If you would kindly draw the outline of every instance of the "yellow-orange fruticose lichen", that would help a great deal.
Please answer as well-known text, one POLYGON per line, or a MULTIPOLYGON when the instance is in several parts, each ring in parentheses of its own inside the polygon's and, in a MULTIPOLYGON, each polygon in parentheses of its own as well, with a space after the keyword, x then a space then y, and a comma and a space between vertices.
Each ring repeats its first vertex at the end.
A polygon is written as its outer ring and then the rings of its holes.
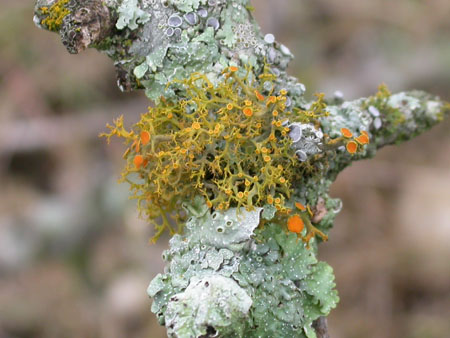
MULTIPOLYGON (((282 124, 288 114, 290 122, 318 123, 316 118, 323 115, 323 103, 320 98, 307 112, 299 109, 293 114, 285 111, 286 90, 281 91, 278 98, 256 81, 249 68, 242 72, 236 67, 230 67, 223 74, 223 81, 213 85, 205 74, 194 73, 189 78, 172 82, 168 86, 182 86, 186 91, 183 99, 172 101, 162 98, 156 106, 141 116, 141 120, 129 130, 123 127, 123 116, 115 120, 108 133, 104 134, 108 139, 114 135, 123 138, 129 146, 124 155, 127 165, 122 175, 123 180, 130 184, 133 197, 138 200, 138 208, 152 220, 162 215, 163 224, 156 224, 156 239, 166 228, 172 233, 182 230, 172 228, 166 214, 175 211, 178 223, 182 224, 184 215, 180 211, 182 202, 191 200, 197 195, 203 196, 208 207, 222 210, 231 207, 244 207, 249 210, 275 201, 277 210, 287 210, 284 204, 291 196, 291 184, 300 182, 304 173, 312 169, 306 164, 298 161, 289 138, 282 124)), ((275 82, 276 78, 267 68, 263 70, 263 82, 275 82)))
POLYGON ((42 14, 47 16, 40 23, 45 26, 48 30, 56 32, 60 30, 63 20, 66 16, 70 14, 70 10, 65 7, 69 2, 69 0, 59 0, 53 3, 49 8, 44 6, 39 8, 42 14))

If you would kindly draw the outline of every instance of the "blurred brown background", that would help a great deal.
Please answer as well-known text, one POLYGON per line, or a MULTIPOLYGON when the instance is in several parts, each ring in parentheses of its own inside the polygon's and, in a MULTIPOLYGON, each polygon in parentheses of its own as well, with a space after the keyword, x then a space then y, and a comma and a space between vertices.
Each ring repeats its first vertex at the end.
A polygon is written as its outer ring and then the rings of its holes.
MULTIPOLYGON (((109 147, 97 136, 113 118, 123 113, 131 124, 149 103, 142 93, 124 94, 117 89, 111 60, 93 50, 74 56, 67 54, 57 35, 38 30, 32 23, 33 0, 0 0, 0 337, 164 337, 164 330, 158 327, 145 292, 149 281, 163 269, 161 252, 167 245, 167 238, 152 246, 147 244, 152 230, 136 216, 134 203, 127 200, 127 186, 115 184, 122 166, 122 144, 114 143, 109 147)), ((375 159, 358 163, 344 172, 333 187, 332 195, 343 199, 344 209, 338 217, 329 242, 322 246, 321 257, 334 267, 341 299, 340 305, 329 317, 331 337, 404 337, 409 338, 450 337, 450 125, 447 121, 407 144, 382 150, 375 159)), ((450 0, 255 0, 256 14, 265 34, 271 32, 297 55, 289 71, 307 85, 309 95, 321 90, 330 95, 340 89, 348 100, 372 94, 383 81, 394 91, 416 88, 426 90, 450 101, 450 0)))

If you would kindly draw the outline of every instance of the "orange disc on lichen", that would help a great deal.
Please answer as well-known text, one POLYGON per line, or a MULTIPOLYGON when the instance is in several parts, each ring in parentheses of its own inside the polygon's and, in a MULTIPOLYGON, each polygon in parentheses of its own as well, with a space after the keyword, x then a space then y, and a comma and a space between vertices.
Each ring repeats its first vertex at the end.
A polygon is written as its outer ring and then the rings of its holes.
POLYGON ((149 143, 150 139, 150 133, 146 131, 142 131, 140 135, 142 145, 145 145, 149 143))
POLYGON ((295 205, 298 209, 302 211, 306 211, 306 207, 302 204, 300 202, 296 202, 295 205))
POLYGON ((144 159, 142 155, 137 155, 135 156, 133 161, 136 168, 139 169, 144 163, 144 159))
POLYGON ((304 228, 304 223, 300 216, 298 215, 292 215, 288 220, 288 230, 290 231, 298 234, 301 233, 304 228))
POLYGON ((238 71, 238 67, 234 66, 230 66, 229 69, 230 72, 234 72, 238 71))
POLYGON ((199 130, 201 127, 200 123, 199 122, 195 122, 192 124, 192 128, 195 130, 199 130))
POLYGON ((267 106, 271 104, 271 103, 275 103, 276 101, 276 97, 274 96, 269 96, 266 103, 267 106))
POLYGON ((361 135, 357 138, 356 139, 357 142, 363 145, 369 143, 369 137, 367 135, 363 134, 361 135))
POLYGON ((264 101, 265 97, 260 93, 256 90, 255 89, 255 94, 258 100, 260 101, 264 101))
POLYGON ((345 138, 351 138, 353 135, 351 131, 347 128, 341 128, 341 130, 340 130, 342 134, 345 138))
POLYGON ((351 141, 347 143, 346 148, 349 153, 352 154, 356 153, 358 146, 356 142, 352 141, 351 141))
POLYGON ((368 136, 366 137, 369 137, 369 135, 367 131, 363 130, 362 129, 361 134, 368 136))
POLYGON ((249 107, 247 107, 243 109, 243 112, 245 116, 250 117, 253 115, 253 110, 249 107))

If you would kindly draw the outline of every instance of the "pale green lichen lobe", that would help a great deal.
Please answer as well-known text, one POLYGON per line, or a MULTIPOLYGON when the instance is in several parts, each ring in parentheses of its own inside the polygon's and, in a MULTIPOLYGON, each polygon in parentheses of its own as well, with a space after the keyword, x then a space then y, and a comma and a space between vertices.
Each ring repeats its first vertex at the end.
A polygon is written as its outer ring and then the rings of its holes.
POLYGON ((123 0, 122 4, 119 6, 118 11, 119 17, 116 24, 117 29, 121 30, 127 27, 132 30, 138 29, 139 25, 147 23, 146 22, 150 20, 150 14, 140 8, 138 0, 123 0))
POLYGON ((192 278, 188 287, 182 292, 171 297, 165 315, 166 326, 168 327, 167 333, 169 337, 188 337, 193 335, 196 337, 204 336, 208 333, 213 334, 218 331, 222 337, 237 337, 242 336, 245 328, 244 324, 250 308, 252 304, 252 300, 249 296, 233 279, 218 275, 210 275, 200 279, 192 278), (195 320, 191 319, 195 314, 195 320))

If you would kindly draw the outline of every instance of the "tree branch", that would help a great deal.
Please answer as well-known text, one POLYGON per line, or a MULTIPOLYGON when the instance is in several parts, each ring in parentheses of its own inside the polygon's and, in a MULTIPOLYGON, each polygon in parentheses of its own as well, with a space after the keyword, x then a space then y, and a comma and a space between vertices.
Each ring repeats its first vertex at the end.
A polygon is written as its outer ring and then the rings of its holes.
MULTIPOLYGON (((236 81, 245 80, 262 88, 263 95, 257 91, 251 93, 241 88, 240 97, 247 105, 249 94, 255 100, 271 99, 263 106, 263 113, 286 118, 283 136, 271 134, 272 140, 289 136, 299 162, 299 182, 292 182, 286 204, 297 217, 291 218, 277 211, 271 201, 250 211, 233 208, 224 211, 214 210, 200 197, 183 203, 187 218, 184 235, 175 235, 163 257, 168 263, 166 272, 157 276, 150 284, 148 293, 154 300, 152 307, 162 325, 166 325, 169 337, 329 337, 325 317, 338 302, 332 269, 316 257, 318 243, 327 239, 327 233, 341 207, 340 201, 329 197, 329 187, 339 172, 353 161, 374 156, 376 150, 385 145, 404 141, 431 127, 449 114, 449 105, 420 91, 392 95, 383 87, 374 97, 348 102, 336 98, 326 106, 323 101, 309 102, 304 98, 305 87, 294 78, 287 75, 286 70, 292 55, 287 47, 277 42, 271 34, 263 35, 252 15, 252 8, 247 0, 37 0, 34 22, 40 27, 59 33, 63 43, 70 53, 77 53, 91 46, 105 53, 114 61, 121 90, 143 89, 148 97, 158 103, 179 103, 193 95, 185 81, 198 71, 212 89, 224 83, 224 72, 239 71, 236 81), (269 111, 270 103, 284 101, 282 111, 269 111)), ((140 153, 129 161, 134 173, 146 162, 140 153)), ((139 152, 139 139, 135 138, 131 151, 139 152)), ((208 99, 202 86, 196 94, 208 99)), ((219 149, 223 142, 221 138, 214 146, 219 149)), ((145 129, 146 141, 152 136, 145 129)), ((133 190, 139 185, 132 182, 133 190)))

